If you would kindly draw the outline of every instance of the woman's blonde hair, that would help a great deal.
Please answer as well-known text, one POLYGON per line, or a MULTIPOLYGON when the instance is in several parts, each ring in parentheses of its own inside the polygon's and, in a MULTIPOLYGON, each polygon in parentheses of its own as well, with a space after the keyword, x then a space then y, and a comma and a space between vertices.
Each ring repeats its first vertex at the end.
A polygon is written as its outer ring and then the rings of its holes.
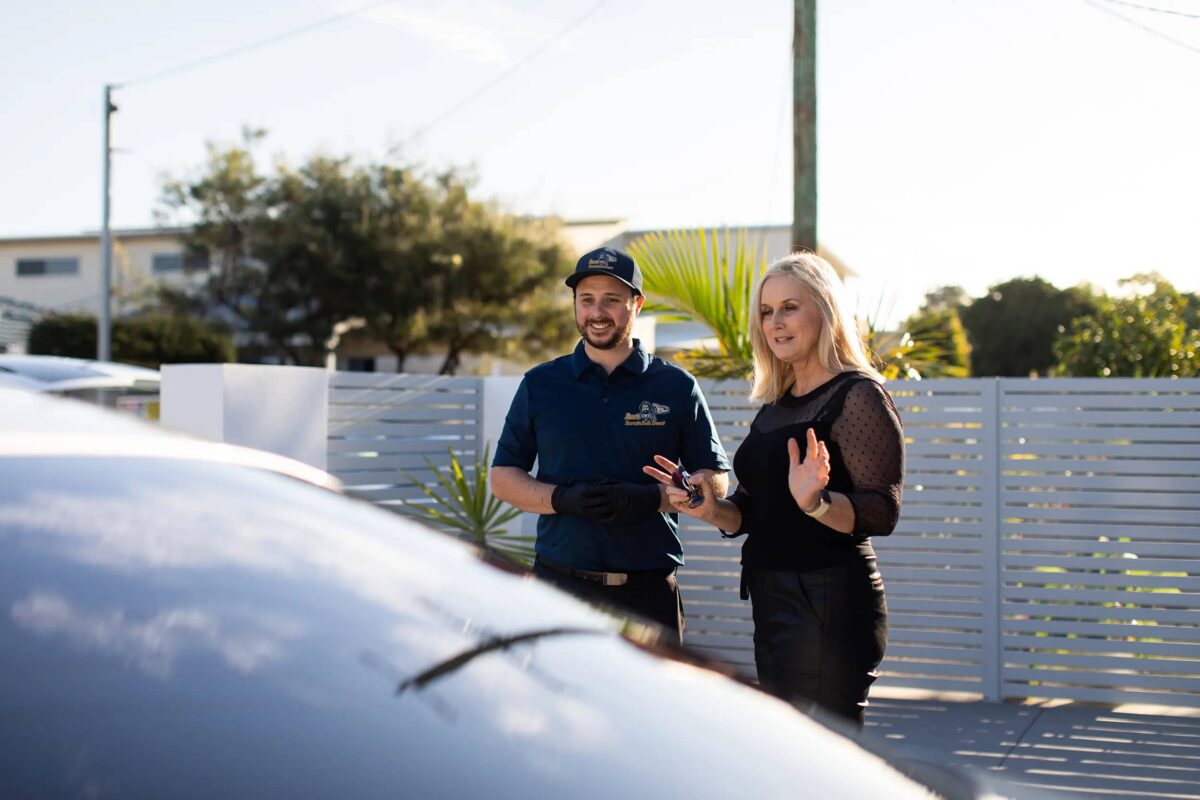
POLYGON ((882 382, 883 378, 873 365, 855 320, 844 300, 842 283, 836 272, 826 260, 811 252, 798 252, 779 259, 770 265, 757 282, 751 296, 749 333, 753 351, 752 401, 771 403, 783 396, 795 382, 795 374, 790 365, 777 358, 770 349, 762 329, 762 291, 766 280, 775 276, 793 277, 809 292, 823 319, 817 347, 817 356, 823 369, 834 374, 849 371, 861 371, 882 382))

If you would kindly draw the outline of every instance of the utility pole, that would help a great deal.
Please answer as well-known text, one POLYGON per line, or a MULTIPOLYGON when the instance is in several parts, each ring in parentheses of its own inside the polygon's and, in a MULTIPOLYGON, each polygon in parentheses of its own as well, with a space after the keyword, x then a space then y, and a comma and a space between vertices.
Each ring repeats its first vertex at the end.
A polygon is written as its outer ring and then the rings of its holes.
POLYGON ((815 252, 817 247, 817 152, 816 103, 816 0, 794 0, 793 83, 793 142, 794 198, 792 236, 792 247, 809 249, 815 252))
POLYGON ((98 329, 98 345, 97 360, 104 361, 111 361, 111 315, 112 247, 110 224, 110 190, 111 156, 112 152, 110 143, 112 114, 117 111, 117 107, 112 101, 113 84, 106 84, 104 88, 103 161, 102 234, 101 238, 102 258, 102 280, 98 329))

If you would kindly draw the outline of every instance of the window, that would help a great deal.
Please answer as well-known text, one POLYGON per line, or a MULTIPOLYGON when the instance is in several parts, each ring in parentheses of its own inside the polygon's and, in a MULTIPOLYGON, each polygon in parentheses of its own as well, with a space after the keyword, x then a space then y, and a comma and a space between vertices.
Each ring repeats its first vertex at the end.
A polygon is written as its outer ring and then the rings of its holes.
POLYGON ((152 255, 152 272, 156 274, 174 272, 179 272, 183 270, 183 257, 181 253, 161 253, 152 255))
POLYGON ((16 276, 21 277, 56 275, 79 275, 79 259, 75 257, 64 257, 60 258, 28 259, 16 259, 16 276))
POLYGON ((163 274, 200 271, 207 270, 209 266, 207 256, 202 254, 176 252, 172 253, 157 253, 152 255, 151 262, 151 269, 153 274, 163 274))
POLYGON ((374 357, 351 357, 346 360, 346 367, 347 371, 356 372, 376 372, 376 361, 374 357))

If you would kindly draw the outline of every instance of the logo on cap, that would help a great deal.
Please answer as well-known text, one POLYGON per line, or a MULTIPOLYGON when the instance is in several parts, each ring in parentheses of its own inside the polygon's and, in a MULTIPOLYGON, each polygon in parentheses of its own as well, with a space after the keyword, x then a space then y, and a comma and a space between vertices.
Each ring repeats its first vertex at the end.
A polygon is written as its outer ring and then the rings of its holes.
POLYGON ((614 254, 608 252, 600 251, 592 256, 587 262, 587 268, 592 269, 607 269, 611 270, 613 264, 617 263, 618 259, 614 254))
POLYGON ((635 261, 627 252, 611 247, 602 247, 584 254, 577 260, 575 271, 563 281, 568 286, 574 288, 578 283, 589 275, 603 275, 612 277, 626 284, 637 294, 642 294, 642 275, 635 261))

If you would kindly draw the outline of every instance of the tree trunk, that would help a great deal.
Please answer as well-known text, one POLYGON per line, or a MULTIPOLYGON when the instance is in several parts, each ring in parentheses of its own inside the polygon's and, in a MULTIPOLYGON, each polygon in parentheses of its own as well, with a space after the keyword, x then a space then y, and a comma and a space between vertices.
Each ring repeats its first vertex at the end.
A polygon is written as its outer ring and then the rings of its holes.
POLYGON ((389 343, 388 348, 397 357, 396 373, 402 373, 403 371, 407 356, 407 350, 389 343))
POLYGON ((457 350, 451 349, 450 353, 446 354, 446 360, 442 362, 442 368, 438 369, 438 375, 450 375, 455 374, 458 370, 458 355, 457 350))
POLYGON ((460 365, 460 360, 461 346, 452 344, 440 369, 438 374, 445 375, 455 375, 457 370, 460 365))

